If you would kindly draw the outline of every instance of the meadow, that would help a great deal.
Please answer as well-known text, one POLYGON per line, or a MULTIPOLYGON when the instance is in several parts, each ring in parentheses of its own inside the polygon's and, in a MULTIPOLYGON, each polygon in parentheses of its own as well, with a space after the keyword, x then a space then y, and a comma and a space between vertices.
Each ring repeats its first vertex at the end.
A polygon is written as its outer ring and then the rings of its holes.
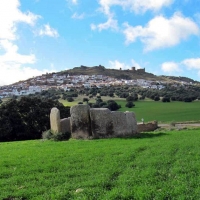
POLYGON ((139 200, 148 199, 200 199, 200 150, 199 146, 200 136, 200 129, 195 130, 169 131, 160 131, 152 133, 144 133, 139 137, 123 139, 122 138, 93 140, 73 140, 58 142, 38 140, 30 141, 10 142, 0 143, 0 150, 1 154, 0 165, 0 199, 47 199, 68 200, 72 199, 91 200, 128 200, 135 199, 139 200))
MULTIPOLYGON (((112 99, 116 101, 116 102, 122 106, 122 108, 118 110, 121 111, 131 111, 135 113, 137 121, 140 122, 143 117, 145 123, 146 122, 147 122, 155 120, 161 123, 182 122, 186 122, 191 121, 200 122, 199 114, 200 112, 200 101, 196 101, 188 103, 184 102, 173 101, 168 103, 164 103, 160 101, 158 102, 153 101, 148 99, 144 101, 138 101, 134 102, 135 106, 136 107, 130 108, 125 107, 126 101, 125 99, 115 98, 112 99)), ((78 102, 82 101, 83 97, 84 96, 79 96, 81 97, 76 98, 74 102, 69 102, 62 100, 59 101, 64 104, 66 106, 70 106, 77 105, 78 102)), ((106 101, 107 100, 112 98, 106 97, 102 97, 102 100, 106 101)), ((92 99, 88 102, 96 102, 94 101, 96 100, 92 99)))

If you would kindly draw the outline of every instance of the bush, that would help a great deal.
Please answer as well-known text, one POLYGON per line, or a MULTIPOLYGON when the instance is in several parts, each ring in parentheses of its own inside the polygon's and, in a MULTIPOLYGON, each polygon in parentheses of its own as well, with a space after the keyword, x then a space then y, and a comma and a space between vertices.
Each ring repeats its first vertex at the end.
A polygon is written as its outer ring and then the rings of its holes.
POLYGON ((154 97, 154 101, 159 101, 160 99, 160 97, 156 96, 154 97))
POLYGON ((99 108, 100 107, 99 104, 95 103, 96 104, 92 104, 92 108, 99 108))
POLYGON ((78 102, 78 104, 83 104, 83 102, 78 102))
POLYGON ((51 130, 48 130, 42 133, 42 139, 47 140, 62 141, 69 140, 71 136, 71 133, 66 132, 64 133, 58 132, 60 133, 54 134, 53 134, 51 130))
POLYGON ((170 102, 170 98, 168 97, 163 97, 162 100, 162 102, 170 102))
POLYGON ((129 108, 131 108, 135 106, 135 105, 132 101, 128 101, 125 106, 129 108))
POLYGON ((75 100, 71 97, 67 97, 67 101, 69 102, 73 102, 75 100))
POLYGON ((90 100, 87 98, 83 98, 83 102, 88 102, 90 100))
POLYGON ((184 102, 192 102, 192 98, 188 97, 185 97, 184 100, 184 102))
POLYGON ((126 99, 127 102, 134 101, 134 97, 132 96, 128 96, 126 99))
POLYGON ((117 104, 114 100, 108 100, 107 103, 108 107, 111 111, 115 111, 119 109, 120 107, 121 109, 121 106, 117 104))

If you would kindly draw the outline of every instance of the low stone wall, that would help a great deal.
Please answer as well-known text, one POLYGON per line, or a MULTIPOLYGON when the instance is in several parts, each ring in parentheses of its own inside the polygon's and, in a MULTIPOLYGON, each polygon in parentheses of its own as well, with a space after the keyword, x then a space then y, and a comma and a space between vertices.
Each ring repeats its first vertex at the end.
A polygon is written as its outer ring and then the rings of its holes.
POLYGON ((145 124, 139 124, 137 125, 138 129, 138 133, 144 132, 148 132, 156 130, 158 128, 158 124, 157 121, 152 121, 154 122, 150 122, 145 124))

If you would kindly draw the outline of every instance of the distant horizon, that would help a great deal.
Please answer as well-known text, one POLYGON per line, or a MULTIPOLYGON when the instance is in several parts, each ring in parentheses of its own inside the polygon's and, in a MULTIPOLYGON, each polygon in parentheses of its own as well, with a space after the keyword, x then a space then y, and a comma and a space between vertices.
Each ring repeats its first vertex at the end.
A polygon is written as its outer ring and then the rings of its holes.
POLYGON ((75 66, 85 65, 94 66, 99 63, 107 68, 117 69, 122 68, 123 70, 130 69, 133 65, 137 68, 144 68, 148 71, 158 76, 165 74, 167 76, 178 76, 190 78, 196 81, 200 81, 200 5, 198 0, 161 0, 157 1, 151 0, 98 0, 94 1, 84 0, 62 0, 58 1, 54 0, 50 3, 46 0, 7 0, 0 3, 0 86, 7 85, 49 72, 48 73, 71 69, 75 66))

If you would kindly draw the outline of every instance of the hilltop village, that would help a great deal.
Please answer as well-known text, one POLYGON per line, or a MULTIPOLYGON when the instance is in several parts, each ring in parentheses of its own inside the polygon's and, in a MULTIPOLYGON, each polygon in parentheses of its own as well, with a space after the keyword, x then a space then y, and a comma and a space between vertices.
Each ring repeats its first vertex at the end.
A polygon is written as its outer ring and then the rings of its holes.
MULTIPOLYGON (((40 76, 34 77, 30 79, 23 81, 18 82, 14 84, 0 87, 0 98, 33 94, 43 92, 41 91, 52 89, 63 89, 67 91, 73 88, 83 88, 81 87, 88 88, 96 87, 100 88, 102 87, 117 86, 125 85, 138 86, 144 88, 149 88, 159 90, 164 88, 168 82, 164 81, 160 81, 141 79, 131 79, 131 80, 112 78, 114 77, 98 74, 100 75, 71 75, 69 74, 65 75, 57 73, 47 73, 40 76)), ((176 87, 181 84, 182 85, 189 85, 193 83, 189 82, 180 81, 182 82, 174 81, 172 86, 176 87)), ((131 70, 133 72, 145 73, 145 69, 140 69, 136 70, 133 66, 131 70)), ((119 71, 122 69, 118 70, 119 71)))

